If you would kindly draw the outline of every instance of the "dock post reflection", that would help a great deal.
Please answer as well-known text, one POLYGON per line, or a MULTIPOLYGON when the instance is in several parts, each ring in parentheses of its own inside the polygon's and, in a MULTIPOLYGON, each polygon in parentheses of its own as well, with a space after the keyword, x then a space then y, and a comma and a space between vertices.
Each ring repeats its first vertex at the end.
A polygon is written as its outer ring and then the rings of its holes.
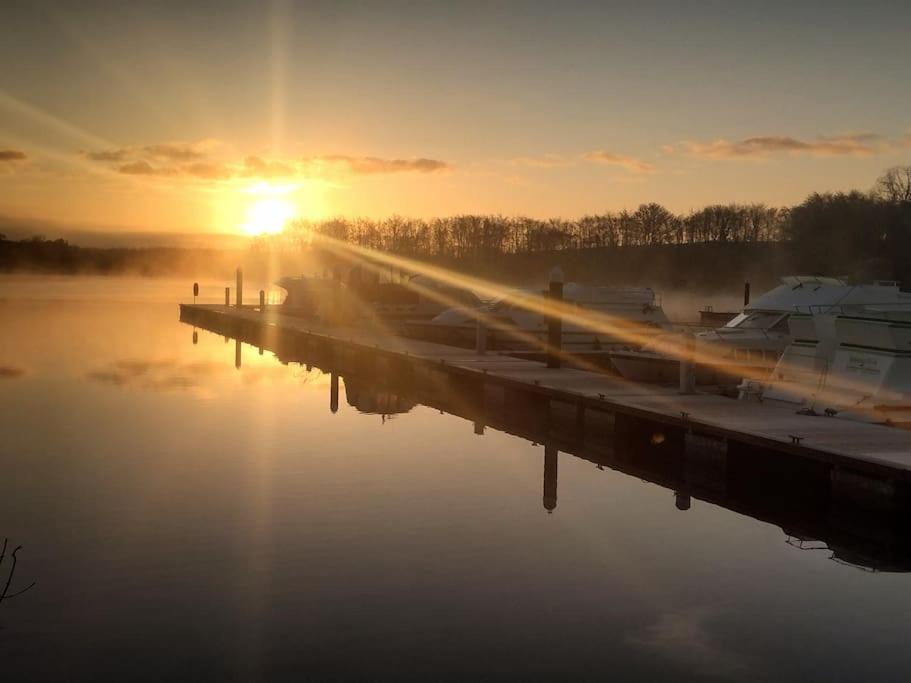
POLYGON ((334 414, 338 412, 339 402, 339 383, 338 374, 332 371, 330 382, 330 411, 334 414))
POLYGON ((688 491, 674 491, 675 499, 675 504, 677 509, 683 511, 689 510, 691 506, 691 497, 688 491))
POLYGON ((557 447, 550 445, 545 445, 544 472, 543 499, 543 507, 550 513, 557 507, 558 454, 557 447))
POLYGON ((235 368, 240 370, 242 363, 242 355, 241 344, 240 340, 235 340, 235 368))

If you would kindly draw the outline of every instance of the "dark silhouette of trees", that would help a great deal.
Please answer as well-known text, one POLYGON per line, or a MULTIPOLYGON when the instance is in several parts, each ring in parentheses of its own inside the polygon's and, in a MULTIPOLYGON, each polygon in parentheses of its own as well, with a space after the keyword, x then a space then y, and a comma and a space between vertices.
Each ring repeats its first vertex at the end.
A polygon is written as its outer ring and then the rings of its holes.
POLYGON ((577 219, 537 219, 521 216, 511 217, 499 215, 463 215, 427 220, 396 216, 378 220, 337 218, 320 222, 298 221, 289 228, 292 235, 314 234, 353 243, 361 247, 421 257, 488 258, 500 255, 611 247, 691 244, 705 242, 726 242, 743 243, 781 240, 789 210, 761 205, 716 205, 685 215, 676 215, 658 203, 642 204, 636 211, 587 215, 577 219))
POLYGON ((873 195, 887 202, 898 203, 904 203, 911 202, 911 166, 897 166, 886 170, 877 180, 873 190, 873 195))
POLYGON ((886 200, 874 194, 855 193, 814 194, 793 210, 784 235, 790 242, 798 264, 810 273, 844 274, 856 277, 872 276, 911 283, 911 202, 886 200))

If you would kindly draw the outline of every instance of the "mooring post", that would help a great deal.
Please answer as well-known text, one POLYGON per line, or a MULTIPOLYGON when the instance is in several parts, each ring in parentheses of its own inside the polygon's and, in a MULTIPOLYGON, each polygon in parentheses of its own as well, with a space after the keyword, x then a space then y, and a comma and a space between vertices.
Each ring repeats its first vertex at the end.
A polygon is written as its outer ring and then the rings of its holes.
POLYGON ((229 306, 230 304, 230 287, 225 287, 225 306, 229 306))
POLYGON ((243 274, 242 270, 239 266, 236 271, 236 304, 238 308, 242 307, 243 303, 243 274))
POLYGON ((545 445, 544 473, 543 498, 543 507, 550 513, 557 507, 558 449, 551 445, 545 445))
POLYGON ((476 353, 482 355, 486 353, 487 339, 487 330, 483 319, 483 315, 479 312, 477 312, 476 323, 476 353))
POLYGON ((562 351, 562 315, 559 311, 563 301, 564 277, 563 271, 557 266, 551 270, 549 277, 549 297, 554 306, 554 310, 548 317, 547 364, 547 368, 561 368, 561 362, 560 356, 562 351))
POLYGON ((680 359, 679 370, 679 392, 682 394, 693 394, 695 390, 694 355, 695 347, 695 338, 691 335, 687 335, 685 340, 683 353, 680 359))
POLYGON ((339 387, 338 374, 334 372, 331 373, 330 386, 330 410, 333 414, 337 413, 339 405, 339 387))
POLYGON ((199 286, 198 282, 194 282, 193 286, 193 290, 194 304, 196 304, 196 302, 199 292, 199 286))
POLYGON ((259 296, 259 305, 261 313, 265 313, 265 291, 260 289, 259 296))
POLYGON ((749 281, 744 283, 743 304, 745 308, 750 302, 750 285, 749 281))

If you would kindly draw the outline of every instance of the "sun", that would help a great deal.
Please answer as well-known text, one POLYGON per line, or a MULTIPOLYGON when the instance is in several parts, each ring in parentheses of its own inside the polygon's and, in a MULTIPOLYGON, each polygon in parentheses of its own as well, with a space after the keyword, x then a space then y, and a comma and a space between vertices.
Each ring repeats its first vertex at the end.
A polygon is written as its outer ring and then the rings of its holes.
POLYGON ((276 197, 266 197, 253 202, 247 209, 247 219, 242 228, 247 235, 273 235, 282 232, 286 224, 298 214, 294 205, 288 200, 276 197))

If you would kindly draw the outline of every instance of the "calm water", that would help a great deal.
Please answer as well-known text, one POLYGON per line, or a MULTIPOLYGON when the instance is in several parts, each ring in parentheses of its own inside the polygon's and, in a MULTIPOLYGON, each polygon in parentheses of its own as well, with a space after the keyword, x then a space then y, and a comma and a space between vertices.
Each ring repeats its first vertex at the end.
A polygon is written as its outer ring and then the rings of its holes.
POLYGON ((330 376, 243 346, 241 369, 235 369, 235 341, 192 329, 179 323, 176 301, 185 299, 185 283, 101 280, 27 281, 0 279, 0 534, 23 546, 13 588, 38 580, 32 591, 0 604, 0 664, 3 680, 402 678, 529 678, 901 680, 911 671, 911 573, 864 571, 886 559, 901 565, 904 535, 809 505, 778 505, 775 487, 725 497, 720 506, 695 493, 686 512, 676 507, 673 487, 660 486, 662 449, 638 448, 604 458, 559 453, 557 507, 544 509, 545 446, 488 426, 428 407, 436 399, 366 377, 342 376, 338 412, 330 412, 330 376), (789 543, 779 518, 796 527, 833 532, 843 547, 804 551, 789 543))

